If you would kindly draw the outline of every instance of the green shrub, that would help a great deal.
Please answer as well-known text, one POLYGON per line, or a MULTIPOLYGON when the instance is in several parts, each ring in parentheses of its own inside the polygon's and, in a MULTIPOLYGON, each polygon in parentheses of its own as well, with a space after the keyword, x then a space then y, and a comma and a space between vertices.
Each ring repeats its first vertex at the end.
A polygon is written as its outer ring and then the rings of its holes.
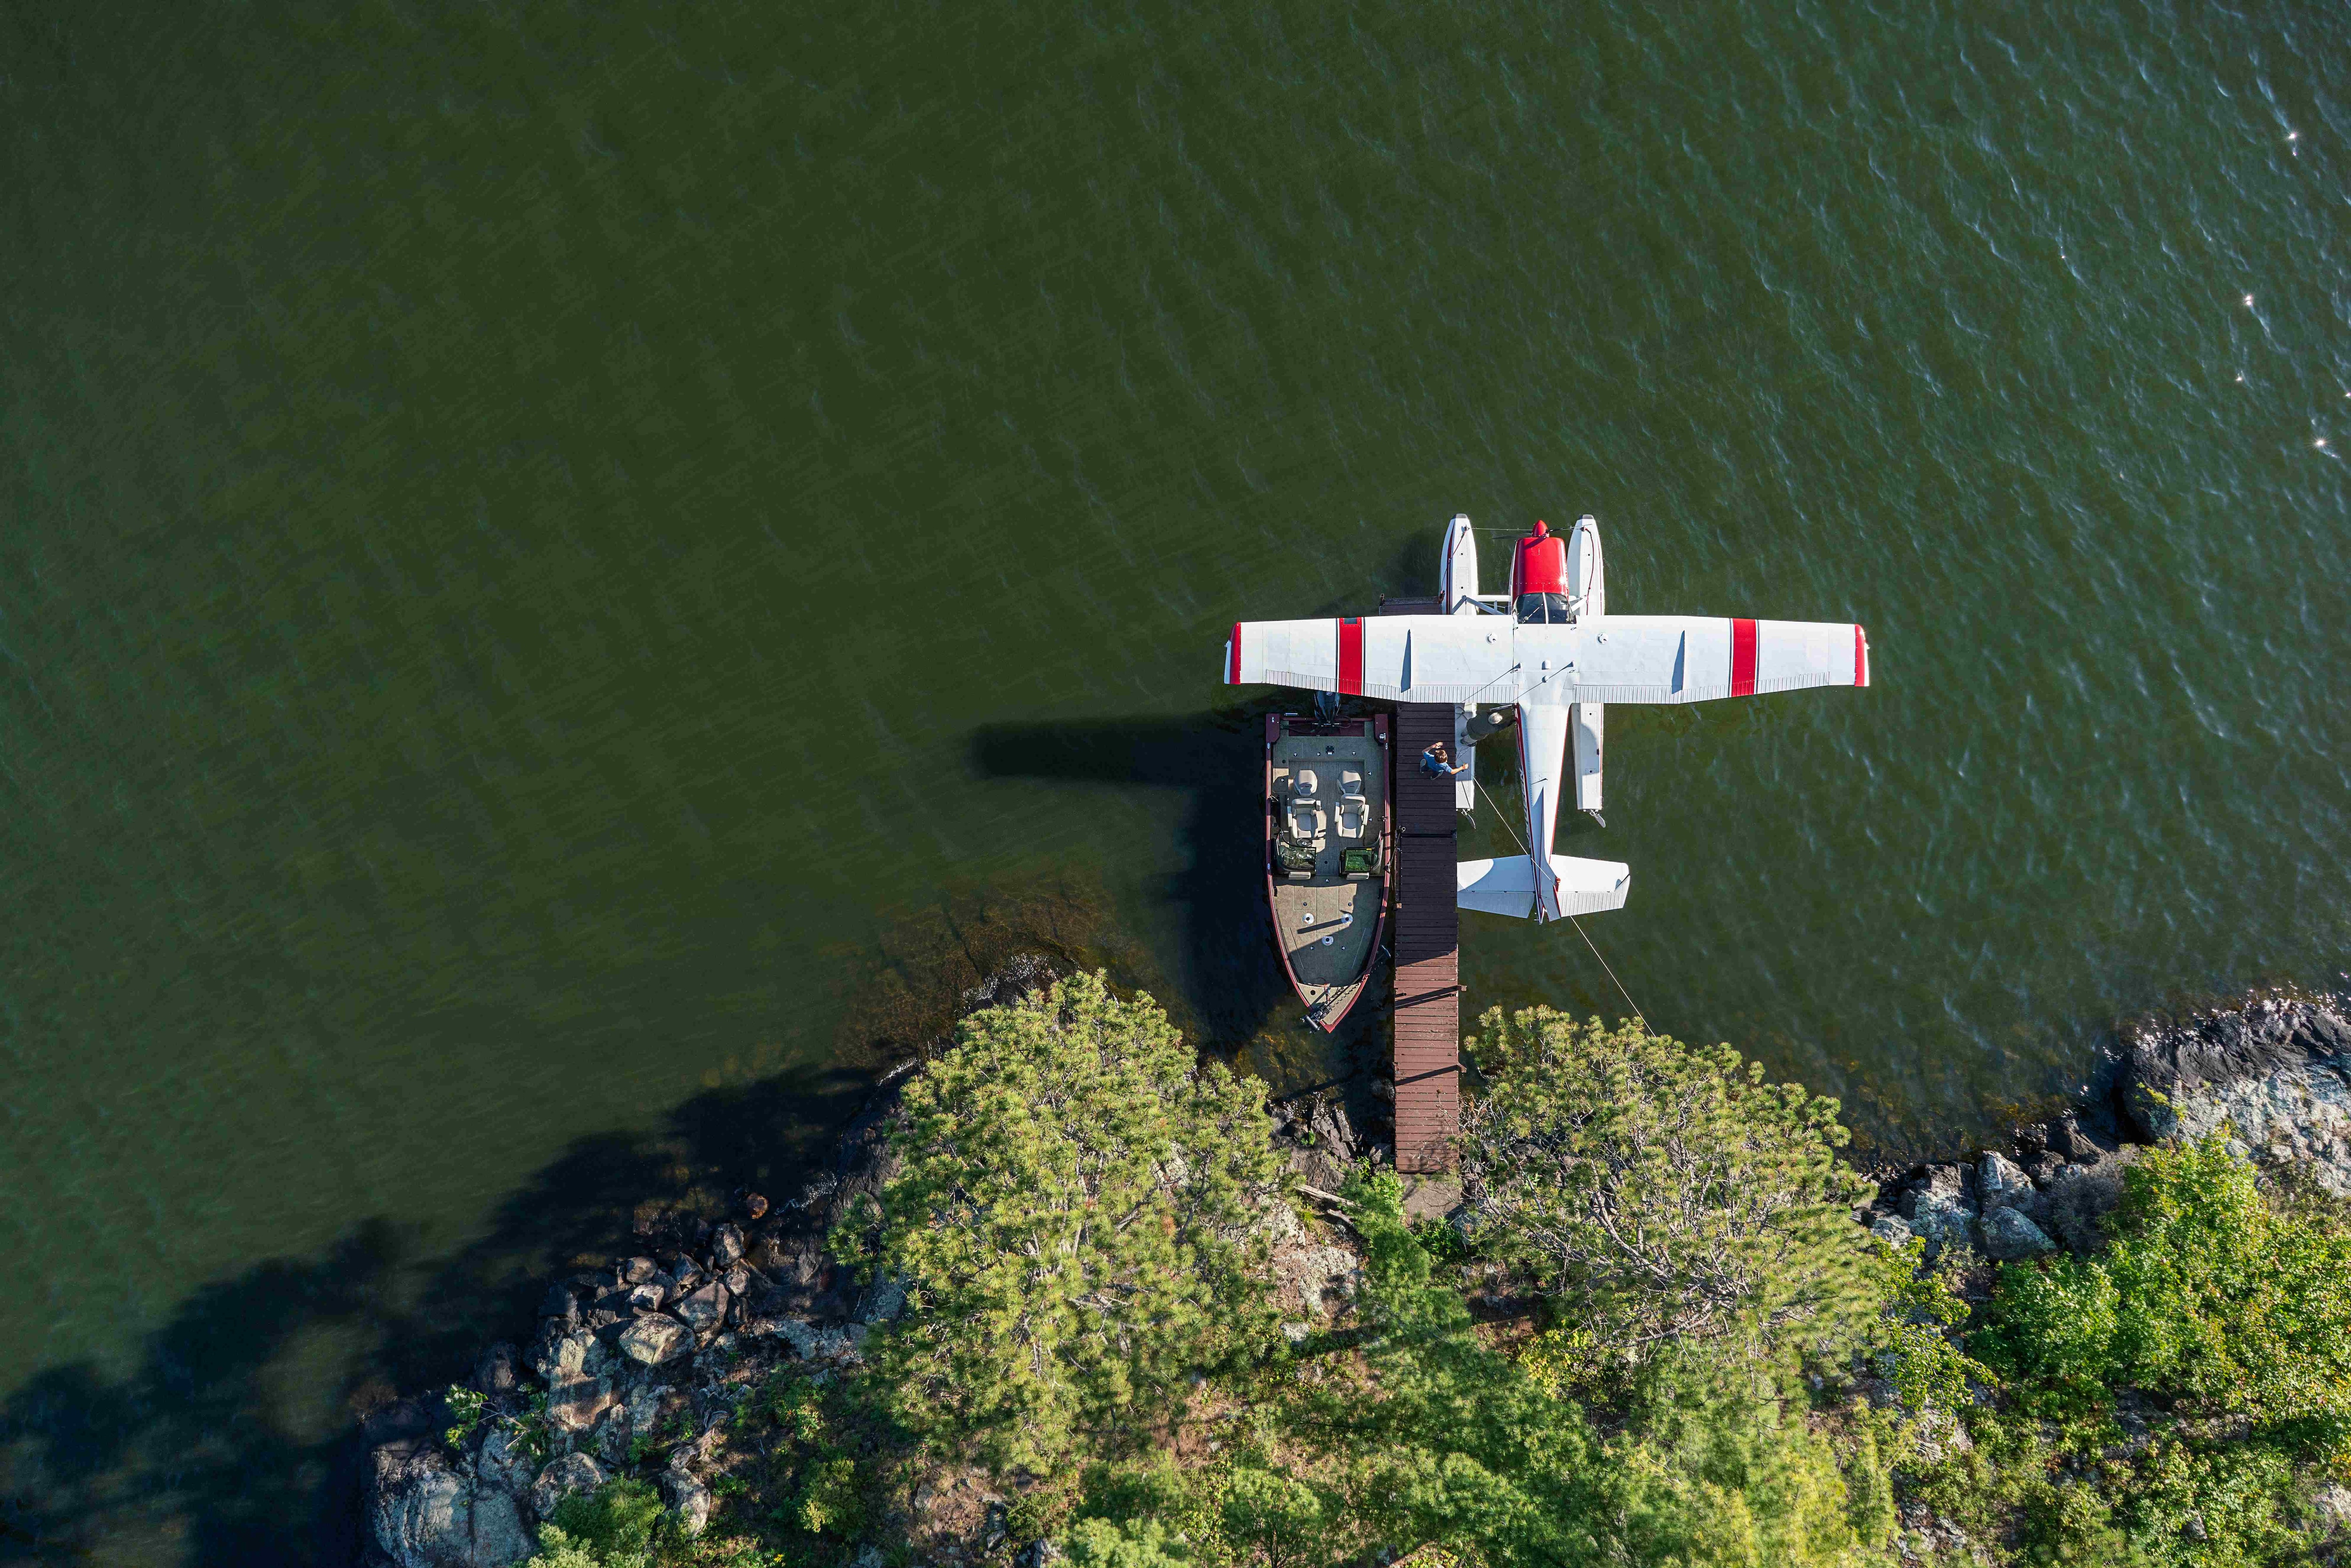
POLYGON ((552 1531, 568 1549, 588 1552, 611 1568, 635 1568, 646 1562, 664 1515, 663 1500, 651 1483, 622 1477, 609 1481, 591 1493, 575 1493, 558 1503, 542 1534, 542 1546, 550 1545, 546 1531, 552 1531))

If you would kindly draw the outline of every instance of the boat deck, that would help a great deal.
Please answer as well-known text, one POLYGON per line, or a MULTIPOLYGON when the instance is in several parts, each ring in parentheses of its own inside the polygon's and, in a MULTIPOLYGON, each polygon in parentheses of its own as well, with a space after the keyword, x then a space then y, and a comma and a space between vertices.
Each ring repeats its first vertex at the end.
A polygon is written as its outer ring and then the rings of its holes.
MULTIPOLYGON (((1391 749, 1395 838, 1392 943, 1395 963, 1393 1057, 1395 1168, 1406 1173, 1448 1170, 1454 1162, 1450 1141, 1458 1131, 1459 977, 1455 782, 1422 771, 1419 755, 1434 740, 1454 745, 1457 709, 1451 705, 1398 704, 1391 749)), ((1382 614, 1436 613, 1437 602, 1434 598, 1384 600, 1382 614)))
POLYGON ((1271 867, 1271 904, 1280 938, 1296 984, 1312 1016, 1330 1019, 1343 1013, 1368 978, 1386 875, 1384 842, 1389 781, 1386 759, 1368 721, 1326 727, 1291 719, 1289 731, 1273 739, 1269 759, 1276 835, 1288 845, 1312 850, 1312 870, 1297 875, 1278 865, 1271 867), (1342 859, 1350 851, 1372 852, 1372 867, 1349 873, 1342 859))

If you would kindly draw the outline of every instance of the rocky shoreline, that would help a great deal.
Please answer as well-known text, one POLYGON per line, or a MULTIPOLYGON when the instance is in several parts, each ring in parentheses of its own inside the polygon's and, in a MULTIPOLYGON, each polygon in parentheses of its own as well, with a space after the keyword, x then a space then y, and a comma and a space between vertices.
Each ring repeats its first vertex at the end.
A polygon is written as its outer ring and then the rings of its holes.
MULTIPOLYGON (((903 1068, 850 1126, 826 1171, 788 1202, 744 1193, 732 1219, 669 1218, 642 1231, 633 1253, 550 1284, 528 1343, 491 1344, 456 1390, 404 1400, 371 1416, 362 1562, 370 1568, 501 1568, 530 1555, 533 1528, 568 1497, 622 1474, 654 1475, 664 1500, 690 1534, 708 1522, 726 1427, 738 1407, 777 1371, 794 1362, 818 1372, 857 1364, 866 1333, 904 1309, 904 1294, 885 1280, 863 1286, 827 1246, 835 1223, 889 1176, 887 1141, 903 1068)), ((2251 998, 2240 1006, 2124 1030, 2105 1092, 2046 1123, 2014 1129, 2009 1146, 1891 1174, 1856 1218, 1890 1241, 1921 1238, 1931 1258, 1959 1248, 1992 1261, 2100 1247, 2099 1219, 2120 1199, 2123 1171, 2145 1146, 2226 1128, 2238 1150, 2273 1170, 2291 1169, 2335 1195, 2351 1196, 2351 995, 2251 998)), ((1312 1331, 1343 1303, 1358 1261, 1341 1228, 1311 1226, 1286 1209, 1266 1216, 1292 1337, 1312 1331)), ((1353 1165, 1389 1157, 1375 1135, 1359 1135, 1335 1098, 1318 1096, 1276 1107, 1277 1137, 1310 1196, 1333 1192, 1353 1165)), ((919 1535, 967 1561, 1007 1551, 1006 1500, 967 1476, 918 1496, 919 1535)), ((1009 1000, 1053 977, 1050 965, 1017 965, 966 998, 974 1009, 1009 1000)), ((1458 1187, 1437 1180, 1409 1195, 1408 1208, 1435 1216, 1458 1203, 1458 1187)))
POLYGON ((1876 1233, 1897 1243, 1917 1236, 1930 1260, 1950 1248, 1967 1248, 1993 1261, 2015 1260, 2058 1249, 2088 1253, 2100 1246, 2099 1220, 2121 1197, 2123 1171, 2145 1147, 2227 1130, 2231 1149, 2273 1173, 2293 1173, 2339 1197, 2351 1197, 2351 994, 2249 998, 2239 1005, 2122 1030, 2104 1092, 2044 1123, 2014 1128, 2007 1149, 1988 1148, 1976 1160, 1918 1164, 1882 1182, 1877 1198, 1857 1217, 1876 1233))

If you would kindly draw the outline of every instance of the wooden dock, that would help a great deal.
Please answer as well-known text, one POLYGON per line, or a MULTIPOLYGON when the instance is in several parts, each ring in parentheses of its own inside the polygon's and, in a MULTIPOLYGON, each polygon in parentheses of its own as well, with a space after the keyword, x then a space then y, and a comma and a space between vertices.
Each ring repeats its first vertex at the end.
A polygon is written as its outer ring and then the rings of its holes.
MULTIPOLYGON (((1395 836, 1391 934, 1395 961, 1393 1066, 1395 1166, 1402 1173, 1429 1172, 1451 1168, 1451 1140, 1458 1129, 1459 1005, 1456 816, 1453 783, 1422 771, 1419 755, 1432 741, 1454 742, 1454 709, 1450 705, 1398 703, 1391 757, 1395 836)), ((1382 614, 1435 613, 1438 601, 1431 599, 1386 599, 1379 607, 1382 614)))

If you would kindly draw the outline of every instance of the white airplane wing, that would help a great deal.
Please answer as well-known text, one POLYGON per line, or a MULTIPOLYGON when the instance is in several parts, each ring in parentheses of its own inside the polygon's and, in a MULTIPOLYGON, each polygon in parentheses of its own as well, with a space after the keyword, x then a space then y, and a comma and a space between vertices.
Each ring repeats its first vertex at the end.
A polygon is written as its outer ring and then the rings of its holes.
POLYGON ((1517 701, 1520 686, 1510 622, 1499 617, 1471 615, 1416 615, 1236 623, 1226 649, 1226 684, 1266 684, 1405 702, 1500 704, 1517 701))
POLYGON ((1713 618, 1608 615, 1582 622, 1575 696, 1583 702, 1641 704, 1687 703, 1819 686, 1870 685, 1866 634, 1858 624, 1713 618))

